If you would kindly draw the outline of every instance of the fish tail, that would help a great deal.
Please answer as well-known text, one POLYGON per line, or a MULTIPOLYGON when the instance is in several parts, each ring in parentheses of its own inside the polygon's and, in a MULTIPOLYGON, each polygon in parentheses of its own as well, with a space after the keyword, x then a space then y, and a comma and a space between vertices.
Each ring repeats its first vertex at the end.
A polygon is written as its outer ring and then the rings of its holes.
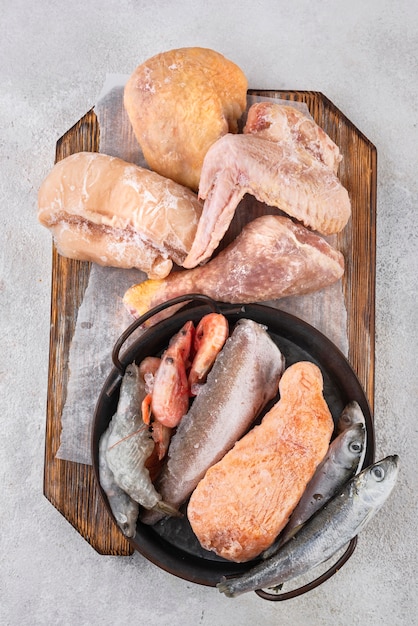
POLYGON ((165 502, 161 500, 155 505, 154 509, 155 509, 166 515, 179 518, 183 517, 183 514, 175 508, 166 502, 165 502))
POLYGON ((222 577, 220 581, 216 586, 218 590, 226 596, 231 598, 235 597, 240 594, 233 588, 235 587, 234 583, 234 579, 228 580, 224 577, 222 577))

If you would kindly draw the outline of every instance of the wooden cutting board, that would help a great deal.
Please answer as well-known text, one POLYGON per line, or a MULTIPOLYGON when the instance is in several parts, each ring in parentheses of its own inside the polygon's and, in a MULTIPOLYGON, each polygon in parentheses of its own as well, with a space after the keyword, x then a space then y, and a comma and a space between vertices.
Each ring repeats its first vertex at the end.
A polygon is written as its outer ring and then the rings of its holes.
MULTIPOLYGON (((337 246, 344 253, 346 264, 343 287, 348 320, 347 327, 349 350, 348 358, 366 393, 372 413, 374 405, 375 325, 376 199, 377 152, 372 143, 322 93, 303 91, 262 91, 250 90, 250 94, 277 98, 306 103, 314 119, 340 148, 343 158, 339 171, 339 178, 349 192, 352 204, 352 218, 338 238, 337 246)), ((128 555, 133 550, 110 518, 102 502, 96 485, 92 466, 55 459, 60 443, 62 409, 65 403, 69 373, 68 369, 69 351, 79 309, 88 281, 91 264, 62 258, 53 246, 52 272, 51 323, 44 479, 44 495, 91 545, 99 554, 128 555)), ((86 113, 56 144, 56 162, 78 151, 99 151, 100 128, 93 109, 86 113)))

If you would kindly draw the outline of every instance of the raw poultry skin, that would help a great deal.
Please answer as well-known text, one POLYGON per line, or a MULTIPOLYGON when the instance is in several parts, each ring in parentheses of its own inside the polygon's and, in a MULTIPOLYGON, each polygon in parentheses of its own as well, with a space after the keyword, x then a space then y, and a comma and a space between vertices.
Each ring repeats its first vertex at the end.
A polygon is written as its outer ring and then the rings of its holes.
POLYGON ((327 452, 334 425, 332 417, 323 395, 323 381, 321 372, 315 364, 308 362, 298 362, 288 368, 284 373, 279 384, 280 400, 266 415, 259 426, 255 427, 248 433, 216 464, 209 469, 192 494, 188 505, 187 514, 193 530, 202 546, 229 560, 243 562, 253 559, 270 545, 283 528, 319 464, 327 452))
POLYGON ((303 294, 316 291, 337 281, 343 275, 344 269, 343 255, 328 244, 323 238, 283 216, 264 215, 247 224, 235 240, 205 265, 192 269, 172 273, 163 280, 149 280, 132 287, 125 293, 124 302, 126 306, 135 317, 141 315, 153 307, 171 298, 190 293, 202 293, 216 300, 231 303, 246 303, 278 299, 286 296, 303 294))
POLYGON ((205 48, 191 47, 172 50, 154 56, 136 68, 126 85, 124 95, 124 104, 136 137, 150 168, 194 190, 198 189, 200 174, 204 157, 211 144, 228 132, 237 132, 237 122, 246 109, 247 80, 241 69, 218 52, 205 48))
POLYGON ((246 123, 243 130, 244 134, 251 134, 263 139, 278 142, 283 140, 293 142, 308 151, 316 158, 324 163, 336 174, 342 158, 338 147, 315 121, 294 106, 280 104, 276 102, 263 102, 254 103, 248 110, 246 123))
POLYGON ((65 158, 54 166, 41 185, 38 196, 38 220, 52 232, 59 253, 67 257, 122 268, 138 268, 153 278, 161 278, 169 274, 174 263, 181 265, 191 247, 203 205, 191 190, 148 170, 108 155, 90 152, 79 152, 65 158))
POLYGON ((306 150, 286 141, 277 143, 248 134, 244 135, 227 134, 212 145, 205 157, 199 189, 199 197, 205 199, 202 213, 192 247, 183 265, 189 269, 209 259, 225 233, 244 194, 248 193, 270 206, 277 207, 309 228, 325 235, 338 233, 346 224, 351 214, 351 205, 347 191, 330 169, 306 150))

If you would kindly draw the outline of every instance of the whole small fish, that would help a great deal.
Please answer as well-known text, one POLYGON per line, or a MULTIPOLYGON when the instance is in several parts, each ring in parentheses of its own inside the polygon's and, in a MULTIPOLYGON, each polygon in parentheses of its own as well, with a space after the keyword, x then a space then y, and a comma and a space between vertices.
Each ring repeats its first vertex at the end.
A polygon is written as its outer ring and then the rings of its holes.
MULTIPOLYGON (((267 403, 277 394, 279 383, 284 367, 284 357, 263 326, 249 319, 240 319, 215 361, 205 383, 200 390, 187 414, 183 417, 171 441, 168 453, 168 460, 162 471, 157 483, 157 487, 165 500, 177 508, 188 498, 208 469, 223 457, 244 434, 267 403)), ((153 524, 162 517, 153 512, 146 512, 140 517, 144 523, 153 524)))
POLYGON ((123 491, 146 509, 156 509, 167 515, 178 515, 177 511, 163 501, 161 496, 154 487, 145 464, 153 451, 155 445, 148 427, 142 420, 141 405, 146 394, 145 383, 140 374, 139 367, 133 363, 128 365, 122 380, 117 410, 111 421, 111 427, 107 444, 106 455, 106 460, 116 482, 123 491))
POLYGON ((336 496, 331 500, 307 522, 292 540, 287 542, 275 555, 257 565, 240 577, 227 579, 223 577, 217 585, 219 591, 232 598, 246 592, 278 586, 303 574, 327 560, 361 531, 362 531, 385 502, 392 491, 397 480, 399 456, 393 454, 370 466, 352 478, 336 496))
POLYGON ((341 414, 339 418, 336 426, 336 430, 337 434, 339 434, 351 426, 358 423, 363 424, 364 427, 366 427, 364 414, 360 406, 356 401, 352 401, 346 405, 341 414))
POLYGON ((365 427, 361 424, 355 424, 345 430, 333 440, 324 459, 318 466, 314 474, 297 505, 291 515, 283 532, 279 537, 263 554, 264 559, 269 558, 300 529, 303 524, 318 510, 330 500, 359 469, 359 463, 363 453, 365 438, 365 427))
POLYGON ((110 507, 120 529, 126 537, 134 537, 136 533, 136 525, 139 512, 139 504, 130 498, 130 496, 123 491, 116 482, 113 474, 108 465, 106 458, 106 453, 111 427, 110 425, 100 438, 99 447, 99 478, 101 486, 106 494, 110 507))
POLYGON ((359 470, 362 468, 367 448, 367 433, 365 416, 359 404, 355 401, 350 401, 344 408, 336 424, 336 434, 339 435, 346 429, 355 424, 359 423, 363 425, 365 430, 365 436, 362 455, 359 461, 359 470))

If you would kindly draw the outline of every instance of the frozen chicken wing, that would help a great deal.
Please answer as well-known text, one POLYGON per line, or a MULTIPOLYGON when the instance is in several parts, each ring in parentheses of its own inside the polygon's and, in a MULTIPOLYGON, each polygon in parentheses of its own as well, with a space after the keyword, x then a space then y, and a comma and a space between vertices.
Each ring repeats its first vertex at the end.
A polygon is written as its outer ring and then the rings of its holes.
POLYGON ((263 139, 277 142, 284 141, 289 141, 306 150, 326 165, 336 174, 342 158, 339 148, 330 138, 321 127, 316 124, 314 120, 295 107, 268 101, 254 103, 249 109, 246 122, 243 132, 247 134, 251 134, 263 139))
POLYGON ((227 134, 212 145, 205 157, 199 189, 199 197, 205 200, 193 245, 183 265, 189 269, 208 260, 226 232, 241 199, 247 192, 271 207, 276 207, 313 230, 325 235, 337 233, 343 229, 352 213, 348 192, 330 169, 306 150, 286 141, 277 143, 248 134, 244 135, 227 134))

